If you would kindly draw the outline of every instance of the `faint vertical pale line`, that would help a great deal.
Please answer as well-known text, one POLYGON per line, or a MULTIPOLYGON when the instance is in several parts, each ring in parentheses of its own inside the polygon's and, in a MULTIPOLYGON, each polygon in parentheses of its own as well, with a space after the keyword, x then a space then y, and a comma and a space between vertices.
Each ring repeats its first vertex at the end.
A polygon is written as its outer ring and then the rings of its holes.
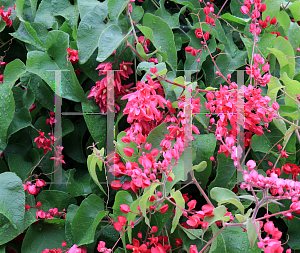
MULTIPOLYGON (((71 71, 69 70, 45 70, 48 71, 54 71, 55 75, 54 76, 54 92, 55 96, 54 105, 55 119, 54 132, 54 136, 56 139, 54 145, 55 150, 57 146, 62 146, 62 128, 61 111, 62 101, 61 92, 62 88, 61 79, 61 75, 62 71, 71 71)), ((57 167, 55 161, 53 161, 54 165, 54 171, 55 171, 53 176, 54 180, 51 184, 66 184, 66 182, 62 182, 62 166, 59 162, 57 167)), ((54 156, 56 156, 56 152, 54 152, 54 156)))
POLYGON ((237 84, 238 88, 237 101, 237 127, 238 131, 237 138, 237 147, 240 146, 242 151, 241 157, 242 158, 238 159, 240 164, 243 165, 242 163, 243 159, 245 156, 244 137, 245 122, 244 99, 244 70, 237 70, 237 84))
POLYGON ((112 154, 113 159, 113 163, 108 163, 108 167, 110 172, 107 171, 107 182, 110 183, 114 180, 114 172, 115 166, 114 162, 115 144, 114 145, 115 131, 114 121, 115 115, 115 109, 114 104, 115 104, 114 83, 114 71, 112 70, 108 70, 107 73, 107 148, 107 156, 111 156, 112 154))
POLYGON ((191 139, 192 133, 192 114, 191 103, 192 97, 191 95, 192 91, 191 74, 191 70, 186 70, 185 73, 185 94, 184 113, 185 117, 184 134, 184 180, 188 180, 189 174, 189 172, 192 167, 192 161, 193 163, 192 154, 192 141, 191 143, 192 137, 191 139))

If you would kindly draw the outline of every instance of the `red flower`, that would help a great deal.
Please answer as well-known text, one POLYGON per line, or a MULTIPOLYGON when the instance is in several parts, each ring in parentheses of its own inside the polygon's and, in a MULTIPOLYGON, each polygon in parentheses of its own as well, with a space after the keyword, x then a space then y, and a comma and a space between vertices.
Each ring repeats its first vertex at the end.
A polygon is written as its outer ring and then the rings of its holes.
POLYGON ((213 214, 214 206, 206 204, 202 206, 202 211, 204 212, 205 216, 211 216, 215 214, 213 214))
POLYGON ((196 245, 191 245, 189 251, 189 253, 198 253, 198 251, 196 245))
POLYGON ((119 190, 122 186, 122 184, 120 180, 115 180, 111 182, 111 187, 115 190, 119 190))
POLYGON ((181 244, 182 246, 182 239, 179 239, 175 238, 176 243, 175 244, 178 248, 181 244))
POLYGON ((121 212, 125 213, 125 214, 129 212, 130 212, 130 207, 129 206, 125 204, 121 204, 120 207, 121 212))
POLYGON ((167 212, 169 207, 168 204, 166 204, 160 208, 159 211, 162 213, 166 213, 167 212))
POLYGON ((198 38, 202 38, 203 37, 203 33, 201 29, 199 28, 197 28, 195 32, 196 37, 198 38))
POLYGON ((68 59, 73 63, 77 63, 79 59, 78 52, 77 50, 71 50, 71 48, 67 48, 68 55, 68 59))
POLYGON ((127 147, 123 149, 124 152, 126 156, 131 157, 134 152, 134 149, 129 147, 127 147))
POLYGON ((134 238, 133 239, 133 245, 128 245, 130 244, 126 245, 127 250, 128 249, 133 250, 133 253, 140 253, 140 252, 142 253, 147 252, 147 246, 144 244, 143 243, 140 247, 140 242, 134 238))

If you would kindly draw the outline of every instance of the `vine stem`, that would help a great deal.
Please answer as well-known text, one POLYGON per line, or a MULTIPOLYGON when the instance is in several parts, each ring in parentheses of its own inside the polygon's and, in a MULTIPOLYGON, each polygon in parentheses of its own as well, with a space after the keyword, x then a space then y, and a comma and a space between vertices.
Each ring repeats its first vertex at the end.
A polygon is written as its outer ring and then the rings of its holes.
POLYGON ((208 244, 209 246, 212 242, 219 234, 225 227, 223 227, 216 233, 217 234, 213 236, 208 242, 201 250, 199 253, 202 253, 208 246, 208 244))
MULTIPOLYGON (((300 130, 296 129, 296 135, 298 139, 298 140, 300 144, 300 136, 299 131, 300 130)), ((297 119, 296 124, 299 125, 299 120, 298 121, 297 119)))
POLYGON ((140 59, 140 60, 144 62, 145 60, 141 57, 133 46, 129 43, 127 39, 125 39, 126 43, 126 46, 130 47, 133 51, 140 59))
POLYGON ((208 204, 213 206, 212 202, 210 200, 202 188, 197 181, 194 175, 193 171, 191 171, 191 176, 192 174, 193 181, 196 185, 199 190, 207 202, 208 204))
MULTIPOLYGON (((281 149, 284 150, 291 136, 295 130, 293 130, 289 135, 287 138, 287 140, 283 148, 281 149)), ((274 165, 274 168, 276 168, 276 166, 281 156, 280 153, 274 165)))
POLYGON ((129 3, 127 6, 126 13, 127 11, 127 15, 129 18, 130 22, 133 29, 133 33, 136 41, 136 43, 138 43, 138 39, 135 31, 133 21, 130 14, 129 9, 129 3))

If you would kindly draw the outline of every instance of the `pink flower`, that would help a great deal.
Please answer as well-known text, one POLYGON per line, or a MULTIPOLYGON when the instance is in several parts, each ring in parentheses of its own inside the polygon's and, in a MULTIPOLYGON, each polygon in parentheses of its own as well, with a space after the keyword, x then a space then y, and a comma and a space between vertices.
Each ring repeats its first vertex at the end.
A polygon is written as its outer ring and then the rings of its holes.
POLYGON ((133 155, 134 151, 134 149, 129 147, 127 147, 123 149, 124 152, 126 156, 131 157, 133 155))
POLYGON ((277 111, 278 111, 280 107, 278 103, 275 101, 274 101, 272 105, 272 108, 277 111))
POLYGON ((68 59, 73 63, 77 63, 79 59, 78 52, 77 50, 71 50, 71 48, 67 48, 68 55, 68 59))
POLYGON ((69 250, 67 253, 87 253, 87 249, 84 247, 79 247, 79 249, 75 243, 69 250))
POLYGON ((246 165, 250 171, 251 170, 254 169, 256 166, 256 162, 253 160, 249 160, 246 164, 246 165))
POLYGON ((189 253, 198 253, 198 251, 196 245, 191 245, 189 251, 189 253))
POLYGON ((121 204, 120 207, 121 212, 125 213, 125 214, 129 212, 130 212, 130 207, 129 206, 125 204, 121 204))
POLYGON ((159 209, 159 210, 162 214, 167 212, 169 207, 168 204, 166 204, 160 208, 159 209))
POLYGON ((249 10, 247 6, 242 6, 241 8, 241 12, 244 14, 246 14, 250 11, 249 10))

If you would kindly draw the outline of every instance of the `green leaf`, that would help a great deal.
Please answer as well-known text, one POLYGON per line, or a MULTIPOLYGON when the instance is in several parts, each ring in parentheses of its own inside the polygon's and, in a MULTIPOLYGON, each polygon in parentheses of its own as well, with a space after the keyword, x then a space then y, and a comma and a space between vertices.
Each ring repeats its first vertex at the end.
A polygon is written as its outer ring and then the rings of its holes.
POLYGON ((66 241, 68 245, 72 245, 74 244, 72 230, 72 222, 76 213, 79 208, 79 206, 71 204, 68 208, 67 211, 65 218, 65 235, 66 241))
POLYGON ((247 233, 243 232, 243 229, 240 227, 227 227, 218 235, 217 240, 217 246, 215 250, 211 252, 214 253, 224 252, 229 253, 240 253, 249 252, 260 253, 261 251, 257 246, 257 245, 252 249, 249 242, 248 238, 247 233))
MULTIPOLYGON (((23 17, 22 13, 23 15, 23 10, 24 0, 17 0, 15 3, 16 7, 15 5, 16 14, 21 21, 24 21, 23 17)), ((11 5, 10 7, 12 7, 11 5)))
POLYGON ((89 99, 90 100, 84 101, 81 103, 82 109, 82 111, 86 113, 90 112, 90 114, 85 114, 83 115, 87 126, 90 133, 93 138, 94 142, 98 142, 97 147, 100 149, 106 146, 107 126, 107 119, 106 115, 92 114, 95 112, 100 112, 100 108, 93 100, 89 99))
POLYGON ((192 163, 193 159, 193 153, 194 149, 191 147, 187 147, 189 148, 185 148, 185 149, 180 157, 179 156, 178 163, 173 167, 172 172, 174 176, 173 181, 166 181, 165 185, 166 191, 167 193, 171 191, 172 187, 178 182, 187 180, 187 176, 188 172, 190 172, 192 167, 188 168, 186 168, 186 162, 191 161, 192 163))
POLYGON ((171 0, 173 2, 183 5, 187 5, 189 8, 194 9, 199 8, 200 6, 199 1, 195 0, 171 0))
POLYGON ((29 87, 31 87, 34 92, 35 98, 42 106, 46 108, 50 111, 54 111, 54 106, 53 99, 54 93, 51 89, 39 76, 29 72, 27 72, 23 75, 22 75, 20 79, 22 84, 23 85, 28 88, 29 87))
POLYGON ((175 215, 173 219, 172 224, 171 233, 173 233, 178 225, 179 224, 179 220, 183 213, 183 212, 179 207, 185 208, 185 202, 181 192, 178 190, 171 194, 171 197, 175 200, 176 204, 175 215))
POLYGON ((244 214, 244 207, 240 201, 235 197, 237 197, 235 193, 230 190, 226 188, 217 187, 213 187, 215 188, 211 189, 210 194, 211 198, 217 201, 219 206, 220 205, 226 203, 230 203, 238 207, 242 214, 244 214))
POLYGON ((137 67, 137 73, 138 75, 142 75, 142 71, 145 71, 150 73, 150 68, 155 66, 156 65, 152 62, 140 62, 137 67))
POLYGON ((281 119, 273 118, 273 122, 276 127, 285 135, 286 131, 287 131, 285 122, 281 119))
POLYGON ((103 15, 99 15, 96 11, 91 11, 84 16, 79 24, 78 30, 77 33, 77 38, 78 52, 79 60, 81 64, 86 63, 98 46, 99 37, 100 37, 102 31, 105 26, 103 22, 104 18, 103 15))
POLYGON ((0 125, 0 153, 4 150, 6 146, 7 131, 9 126, 13 119, 15 110, 15 105, 14 100, 11 89, 15 83, 20 77, 21 75, 25 73, 25 65, 21 60, 17 59, 8 64, 5 68, 4 73, 3 79, 3 83, 0 87, 0 104, 1 110, 0 114, 1 118, 0 125))
POLYGON ((140 21, 144 14, 144 10, 142 6, 138 6, 133 3, 131 3, 133 10, 131 14, 131 17, 134 22, 136 22, 136 23, 140 21))
MULTIPOLYGON (((280 107, 279 112, 280 116, 285 117, 289 117, 293 119, 294 120, 299 119, 299 109, 296 108, 292 106, 284 105, 280 105, 280 107)), ((286 132, 282 133, 285 134, 285 133, 286 132)))
POLYGON ((299 109, 298 106, 297 102, 295 100, 298 100, 296 95, 300 94, 300 82, 293 80, 288 77, 287 73, 283 73, 281 79, 286 87, 285 90, 289 96, 285 96, 285 105, 294 107, 295 108, 299 109), (296 99, 294 100, 292 99, 296 99), (291 97, 293 98, 290 98, 291 97))
POLYGON ((65 172, 65 176, 68 178, 67 187, 68 191, 72 197, 85 196, 86 196, 92 192, 90 184, 90 174, 84 172, 84 173, 80 170, 72 169, 65 172))
MULTIPOLYGON (((137 53, 146 61, 147 61, 147 56, 142 45, 139 43, 137 43, 136 46, 137 53)), ((142 61, 141 63, 143 63, 142 61)))
POLYGON ((207 167, 207 162, 205 161, 203 161, 197 165, 193 166, 192 169, 193 170, 198 171, 196 172, 201 172, 205 170, 207 167))
MULTIPOLYGON (((33 89, 29 86, 26 90, 24 90, 20 87, 13 87, 12 89, 15 102, 16 111, 17 113, 20 109, 25 108, 30 109, 30 108, 35 101, 34 93, 33 89)), ((21 77, 24 76, 23 74, 21 77)))
MULTIPOLYGON (((107 2, 100 2, 96 0, 78 0, 78 7, 80 15, 81 20, 80 24, 84 19, 85 15, 86 15, 90 12, 94 12, 94 15, 97 15, 101 17, 102 21, 105 19, 108 13, 107 2)), ((91 23, 91 25, 96 25, 92 23, 91 23)))
POLYGON ((272 146, 270 140, 265 136, 267 135, 257 136, 259 135, 254 135, 252 139, 251 146, 251 147, 254 152, 259 152, 266 153, 270 150, 272 146))
POLYGON ((294 221, 288 221, 287 226, 288 224, 288 230, 287 232, 289 236, 289 240, 287 242, 290 248, 291 248, 294 250, 299 250, 300 248, 300 235, 299 231, 300 221, 298 218, 296 218, 292 220, 294 221))
POLYGON ((280 11, 277 17, 276 17, 277 19, 277 23, 278 21, 283 28, 284 28, 286 33, 288 33, 290 26, 290 22, 291 24, 290 18, 286 11, 280 11))
POLYGON ((299 22, 300 20, 300 2, 298 1, 294 2, 290 7, 289 5, 289 9, 292 13, 293 17, 297 23, 298 20, 299 22))
POLYGON ((75 199, 68 194, 64 192, 55 190, 44 190, 37 196, 36 201, 40 201, 42 203, 42 207, 41 207, 44 211, 48 211, 51 208, 58 208, 59 211, 62 211, 64 208, 67 209, 69 205, 77 203, 76 199, 75 199))
POLYGON ((271 101, 269 102, 269 106, 272 106, 273 102, 276 101, 278 91, 285 86, 282 86, 278 78, 277 78, 273 76, 270 78, 270 82, 268 83, 268 87, 267 96, 271 98, 271 101))
POLYGON ((17 31, 9 34, 22 41, 30 44, 41 50, 45 51, 46 49, 45 45, 42 42, 38 37, 36 32, 29 22, 21 22, 21 23, 17 31))
POLYGON ((127 34, 125 35, 124 36, 121 30, 117 25, 113 24, 109 25, 107 24, 103 29, 101 32, 98 43, 98 52, 97 61, 101 62, 107 59, 119 46, 126 37, 130 34, 133 27, 131 27, 127 34))
POLYGON ((61 243, 65 240, 64 227, 65 220, 59 220, 44 220, 40 221, 37 225, 31 225, 26 234, 22 244, 22 252, 27 253, 37 252, 41 252, 46 249, 61 248, 61 243))
POLYGON ((108 0, 107 7, 108 5, 109 16, 111 20, 117 20, 119 16, 123 11, 129 2, 129 0, 108 0))
POLYGON ((219 220, 223 220, 222 219, 226 213, 227 211, 226 207, 224 206, 219 206, 215 208, 214 207, 213 214, 215 215, 211 216, 206 216, 205 219, 206 222, 209 222, 209 226, 210 226, 214 223, 219 220))
POLYGON ((24 107, 19 110, 19 111, 15 113, 14 117, 7 131, 7 140, 13 134, 26 127, 31 126, 31 116, 29 110, 26 108, 24 107))
MULTIPOLYGON (((189 53, 186 52, 185 54, 186 56, 186 60, 184 64, 184 69, 187 70, 192 70, 192 73, 195 73, 197 69, 200 70, 203 63, 209 55, 209 54, 208 50, 203 50, 201 53, 200 61, 198 64, 197 59, 197 58, 189 53)), ((190 31, 186 34, 189 36, 190 40, 190 42, 188 46, 192 47, 196 49, 201 49, 201 45, 202 46, 199 42, 199 40, 196 36, 194 31, 190 31)), ((213 35, 208 43, 208 47, 211 53, 213 53, 216 49, 216 41, 214 36, 213 35)), ((200 54, 200 53, 198 54, 199 56, 200 54)))
POLYGON ((217 187, 215 187, 211 189, 210 193, 210 197, 213 199, 218 202, 229 199, 237 197, 236 196, 236 194, 232 191, 229 190, 225 188, 217 187))
POLYGON ((296 55, 297 49, 300 43, 300 36, 297 35, 300 34, 300 27, 296 22, 294 23, 292 22, 288 31, 288 35, 289 41, 293 48, 294 52, 295 56, 296 55))
MULTIPOLYGON (((139 207, 140 201, 142 197, 139 197, 139 198, 132 202, 132 204, 130 206, 131 213, 128 214, 128 226, 129 224, 130 225, 130 221, 134 221, 137 215, 138 212, 139 214, 139 210, 137 209, 138 205, 139 207)), ((128 237, 131 244, 132 242, 132 228, 129 226, 128 229, 128 237)))
POLYGON ((199 239, 202 234, 203 234, 203 230, 201 229, 187 229, 183 227, 181 227, 181 228, 189 238, 189 239, 194 240, 199 239))
MULTIPOLYGON (((169 25, 171 29, 178 28, 179 26, 179 16, 181 13, 181 11, 172 15, 165 9, 164 5, 164 1, 162 0, 160 0, 160 7, 154 14, 159 17, 160 17, 169 25)), ((185 10, 184 6, 182 9, 184 8, 185 10)))
MULTIPOLYGON (((37 51, 33 51, 29 52, 26 64, 27 68, 27 71, 31 72, 39 76, 50 86, 53 91, 55 91, 54 82, 54 71, 45 71, 48 70, 65 70, 67 62, 66 62, 67 50, 66 52, 67 45, 63 46, 61 42, 55 41, 61 36, 51 36, 52 43, 55 43, 55 47, 50 48, 52 52, 53 50, 58 57, 57 61, 56 59, 52 60, 50 56, 46 53, 37 51), (66 63, 64 65, 61 61, 62 60, 66 63), (65 57, 64 59, 60 57, 65 57)), ((78 81, 74 72, 73 67, 69 65, 71 71, 61 71, 61 86, 62 88, 61 93, 62 97, 71 100, 78 102, 86 100, 83 90, 78 81)), ((61 31, 50 31, 56 33, 63 33, 68 36, 68 35, 61 31)))
POLYGON ((159 184, 160 183, 153 183, 148 187, 146 188, 142 197, 139 202, 140 207, 142 214, 143 215, 145 219, 145 223, 149 226, 150 226, 148 216, 147 218, 146 209, 148 208, 147 201, 148 203, 148 198, 152 196, 153 194, 153 193, 159 184))
MULTIPOLYGON (((91 176, 93 180, 104 193, 106 196, 107 194, 104 190, 98 179, 96 169, 96 164, 97 164, 100 171, 102 171, 103 163, 103 161, 95 155, 94 154, 90 155, 89 155, 87 160, 87 164, 90 175, 91 176)), ((104 153, 104 149, 103 147, 100 151, 100 153, 103 157, 104 153)))
POLYGON ((280 36, 274 39, 274 48, 269 48, 270 52, 274 54, 278 60, 280 65, 280 75, 282 76, 285 71, 291 79, 294 75, 295 71, 295 57, 293 49, 291 44, 284 38, 280 36))
POLYGON ((167 63, 171 66, 172 70, 176 70, 177 68, 177 53, 174 40, 174 35, 169 25, 162 19, 161 18, 149 13, 146 13, 143 18, 143 27, 141 26, 137 26, 146 37, 149 38, 155 47, 158 48, 160 47, 160 51, 167 53, 168 57, 167 59, 167 63), (144 28, 147 27, 146 29, 144 28))
POLYGON ((204 171, 200 172, 195 172, 195 176, 196 180, 200 183, 201 187, 205 187, 207 183, 211 173, 212 167, 212 162, 210 161, 210 157, 213 156, 215 148, 216 148, 216 139, 215 134, 211 133, 210 134, 198 135, 194 134, 193 137, 196 139, 192 142, 196 152, 196 159, 193 164, 198 164, 201 162, 206 161, 207 163, 207 167, 204 171))
POLYGON ((22 180, 25 180, 30 174, 30 173, 38 163, 40 161, 40 157, 38 153, 35 149, 32 149, 27 156, 23 156, 19 154, 12 154, 8 156, 8 160, 7 160, 9 168, 11 172, 15 172, 22 180))
MULTIPOLYGON (((116 195, 115 194, 113 209, 114 210, 113 213, 116 219, 117 219, 117 216, 124 216, 127 218, 129 214, 130 213, 124 214, 122 211, 121 213, 120 206, 121 204, 125 204, 129 206, 131 205, 133 201, 132 197, 129 192, 125 191, 118 191, 116 195)), ((129 223, 130 225, 130 220, 129 223)))
POLYGON ((239 17, 234 16, 229 13, 224 13, 226 14, 221 15, 221 19, 222 18, 228 21, 238 23, 244 25, 246 25, 250 19, 251 18, 245 19, 243 19, 239 17))
POLYGON ((109 212, 103 211, 104 205, 103 200, 96 195, 92 194, 87 197, 81 204, 79 208, 76 213, 72 222, 72 230, 74 241, 74 243, 80 246, 84 244, 88 244, 93 242, 96 229, 98 225, 103 218, 109 212))
POLYGON ((0 190, 1 194, 0 199, 0 213, 7 217, 15 229, 22 230, 24 226, 24 213, 25 199, 24 188, 21 180, 15 173, 9 172, 5 172, 0 174, 0 190))
POLYGON ((71 27, 78 24, 79 13, 78 9, 77 4, 73 5, 68 1, 70 0, 51 0, 52 12, 54 16, 61 16, 66 20, 67 24, 71 27))
POLYGON ((279 13, 281 4, 282 4, 282 0, 267 0, 265 1, 266 5, 266 10, 262 13, 262 17, 264 21, 267 16, 270 16, 271 20, 273 17, 277 17, 279 13))
POLYGON ((149 144, 152 144, 151 148, 153 149, 157 149, 160 151, 162 151, 162 147, 160 146, 162 139, 166 138, 165 137, 165 134, 169 135, 169 130, 166 128, 170 125, 168 122, 164 122, 159 125, 150 132, 146 140, 149 144))
POLYGON ((40 23, 46 27, 47 29, 52 28, 53 23, 58 19, 53 15, 51 1, 53 0, 42 0, 40 4, 39 5, 34 22, 39 23, 40 23))
POLYGON ((225 154, 219 154, 218 157, 217 164, 218 162, 217 169, 217 174, 215 178, 211 183, 208 188, 209 191, 214 187, 218 186, 221 187, 225 188, 229 184, 231 179, 234 172, 236 172, 236 168, 233 163, 232 160, 226 158, 225 154))
MULTIPOLYGON (((222 54, 217 57, 216 64, 219 68, 220 72, 226 77, 229 73, 231 74, 237 69, 240 67, 245 65, 245 60, 247 56, 247 52, 245 51, 238 51, 240 52, 233 57, 227 54, 222 54)), ((224 82, 224 79, 218 76, 209 86, 216 87, 221 83, 224 82)), ((217 70, 216 67, 214 67, 214 74, 217 70)))
MULTIPOLYGON (((253 219, 248 219, 246 227, 249 241, 250 242, 250 246, 253 248, 255 244, 255 242, 258 236, 255 226, 252 220, 253 219)), ((256 222, 257 228, 259 228, 259 222, 256 222)))

